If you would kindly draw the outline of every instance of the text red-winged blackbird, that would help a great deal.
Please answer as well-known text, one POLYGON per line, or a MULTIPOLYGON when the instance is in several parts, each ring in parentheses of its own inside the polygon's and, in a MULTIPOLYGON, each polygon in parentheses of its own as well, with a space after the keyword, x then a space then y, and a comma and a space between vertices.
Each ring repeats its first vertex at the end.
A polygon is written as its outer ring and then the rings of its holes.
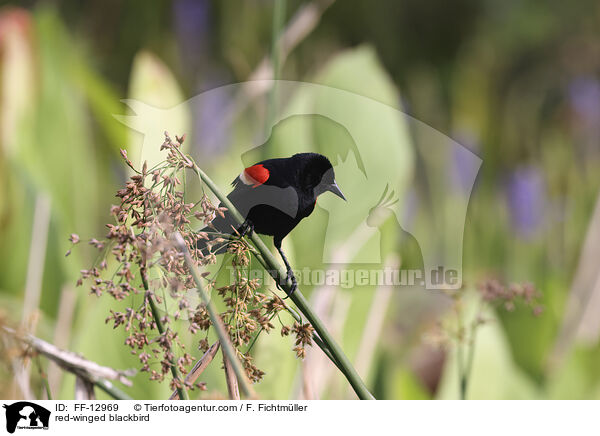
MULTIPOLYGON (((232 183, 234 189, 227 197, 245 219, 244 225, 240 227, 229 213, 225 211, 225 217, 217 216, 208 227, 200 231, 210 232, 212 227, 221 233, 232 234, 236 231, 242 233, 253 230, 260 234, 273 236, 274 244, 284 261, 287 271, 287 277, 292 283, 290 294, 297 288, 297 282, 290 265, 281 248, 282 239, 303 219, 313 212, 317 197, 324 192, 329 191, 346 200, 336 183, 333 168, 327 157, 316 153, 299 153, 291 157, 265 160, 245 169, 232 183)), ((212 252, 217 253, 225 252, 225 243, 212 245, 212 252)), ((208 241, 200 241, 198 248, 206 254, 208 241)))

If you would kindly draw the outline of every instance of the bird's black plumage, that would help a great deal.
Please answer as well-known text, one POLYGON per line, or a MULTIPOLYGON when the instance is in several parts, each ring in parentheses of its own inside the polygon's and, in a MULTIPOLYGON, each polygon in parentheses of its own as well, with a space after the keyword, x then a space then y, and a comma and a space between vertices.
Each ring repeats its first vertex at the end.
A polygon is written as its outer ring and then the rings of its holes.
MULTIPOLYGON (((288 261, 281 249, 282 239, 289 234, 301 220, 309 216, 314 210, 317 197, 322 193, 329 191, 345 199, 335 181, 334 171, 330 162, 325 156, 315 153, 299 153, 291 157, 265 160, 245 169, 232 183, 233 189, 228 198, 245 219, 245 225, 260 234, 273 236, 274 244, 282 257, 293 285, 292 290, 296 288, 296 281, 288 261)), ((210 225, 220 233, 231 234, 240 230, 229 213, 225 211, 225 217, 216 217, 210 225)), ((224 251, 224 246, 213 246, 212 251, 218 253, 224 251)), ((205 251, 210 241, 205 241, 198 248, 205 251)), ((202 231, 211 231, 208 226, 202 231)))

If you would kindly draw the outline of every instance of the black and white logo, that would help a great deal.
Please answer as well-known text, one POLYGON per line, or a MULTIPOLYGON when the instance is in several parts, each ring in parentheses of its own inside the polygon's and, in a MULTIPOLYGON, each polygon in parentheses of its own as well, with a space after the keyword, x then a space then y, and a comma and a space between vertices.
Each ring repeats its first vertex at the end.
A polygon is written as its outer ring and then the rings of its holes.
POLYGON ((4 405, 6 417, 6 429, 10 434, 14 433, 16 429, 48 429, 51 412, 43 407, 31 402, 21 401, 8 405, 4 405))

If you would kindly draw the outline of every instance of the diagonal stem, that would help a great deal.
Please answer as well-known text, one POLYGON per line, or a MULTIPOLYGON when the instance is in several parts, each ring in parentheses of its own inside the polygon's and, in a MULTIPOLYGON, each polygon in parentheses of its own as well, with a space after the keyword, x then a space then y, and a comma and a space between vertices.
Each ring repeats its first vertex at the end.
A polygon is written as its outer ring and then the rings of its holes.
POLYGON ((226 353, 224 351, 222 354, 227 387, 230 400, 240 400, 238 381, 235 372, 231 363, 227 357, 226 353))
MULTIPOLYGON (((369 391, 357 372, 341 348, 329 332, 324 324, 311 308, 303 294, 297 289, 290 296, 292 300, 312 325, 323 343, 316 342, 344 375, 360 399, 376 399, 369 391)), ((181 155, 186 162, 215 195, 228 210, 239 226, 243 225, 244 220, 239 212, 217 186, 192 159, 182 154, 178 147, 174 147, 181 155)), ((249 236, 268 267, 267 271, 276 281, 288 275, 257 234, 254 232, 249 236)), ((282 286, 289 295, 292 288, 292 282, 287 279, 282 286)))
POLYGON ((114 385, 111 380, 117 380, 126 385, 131 386, 131 382, 126 378, 124 373, 111 368, 102 366, 73 353, 59 348, 30 334, 21 335, 11 328, 4 326, 0 330, 15 338, 17 340, 26 344, 58 365, 64 370, 92 383, 104 391, 116 400, 133 400, 130 396, 123 392, 114 385))
MULTIPOLYGON (((185 382, 190 384, 194 384, 197 379, 213 360, 217 352, 220 347, 220 343, 221 342, 217 341, 209 348, 195 365, 186 377, 185 382)), ((172 394, 169 400, 176 400, 180 398, 176 389, 172 394)))
POLYGON ((200 277, 201 277, 197 267, 188 250, 184 240, 178 232, 173 235, 178 249, 184 256, 185 262, 196 285, 199 294, 206 307, 211 321, 221 343, 222 351, 232 367, 239 384, 242 391, 247 397, 254 398, 255 394, 240 363, 225 327, 213 303, 210 299, 205 289, 200 277))

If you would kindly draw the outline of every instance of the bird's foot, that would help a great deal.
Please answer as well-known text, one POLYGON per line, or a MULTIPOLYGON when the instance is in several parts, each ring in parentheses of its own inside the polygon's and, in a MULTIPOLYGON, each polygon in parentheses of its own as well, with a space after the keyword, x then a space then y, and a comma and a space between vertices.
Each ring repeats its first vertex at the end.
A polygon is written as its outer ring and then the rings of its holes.
MULTIPOLYGON (((284 253, 281 249, 281 239, 277 238, 274 238, 274 244, 280 254, 285 265, 286 266, 287 274, 285 282, 287 284, 288 280, 292 282, 289 291, 285 291, 288 297, 292 295, 297 288, 297 281, 295 277, 292 269, 284 253)), ((284 279, 281 276, 280 279, 284 279)))
POLYGON ((279 282, 279 280, 276 280, 275 283, 277 288, 281 291, 285 293, 286 293, 286 296, 284 298, 283 296, 283 300, 287 299, 289 296, 288 294, 287 296, 287 292, 279 282))
POLYGON ((245 236, 251 236, 254 231, 254 226, 252 222, 248 220, 245 220, 240 229, 240 238, 242 238, 245 236))
POLYGON ((290 290, 288 294, 288 296, 291 296, 297 288, 297 282, 296 278, 291 269, 290 268, 287 272, 287 275, 286 280, 290 280, 292 284, 290 290))
POLYGON ((285 280, 285 281, 280 280, 276 280, 275 284, 278 289, 286 293, 286 297, 283 298, 284 300, 290 297, 294 292, 297 288, 297 281, 294 274, 292 270, 288 270, 285 280), (284 288, 284 285, 290 280, 292 284, 290 289, 289 292, 284 288))

